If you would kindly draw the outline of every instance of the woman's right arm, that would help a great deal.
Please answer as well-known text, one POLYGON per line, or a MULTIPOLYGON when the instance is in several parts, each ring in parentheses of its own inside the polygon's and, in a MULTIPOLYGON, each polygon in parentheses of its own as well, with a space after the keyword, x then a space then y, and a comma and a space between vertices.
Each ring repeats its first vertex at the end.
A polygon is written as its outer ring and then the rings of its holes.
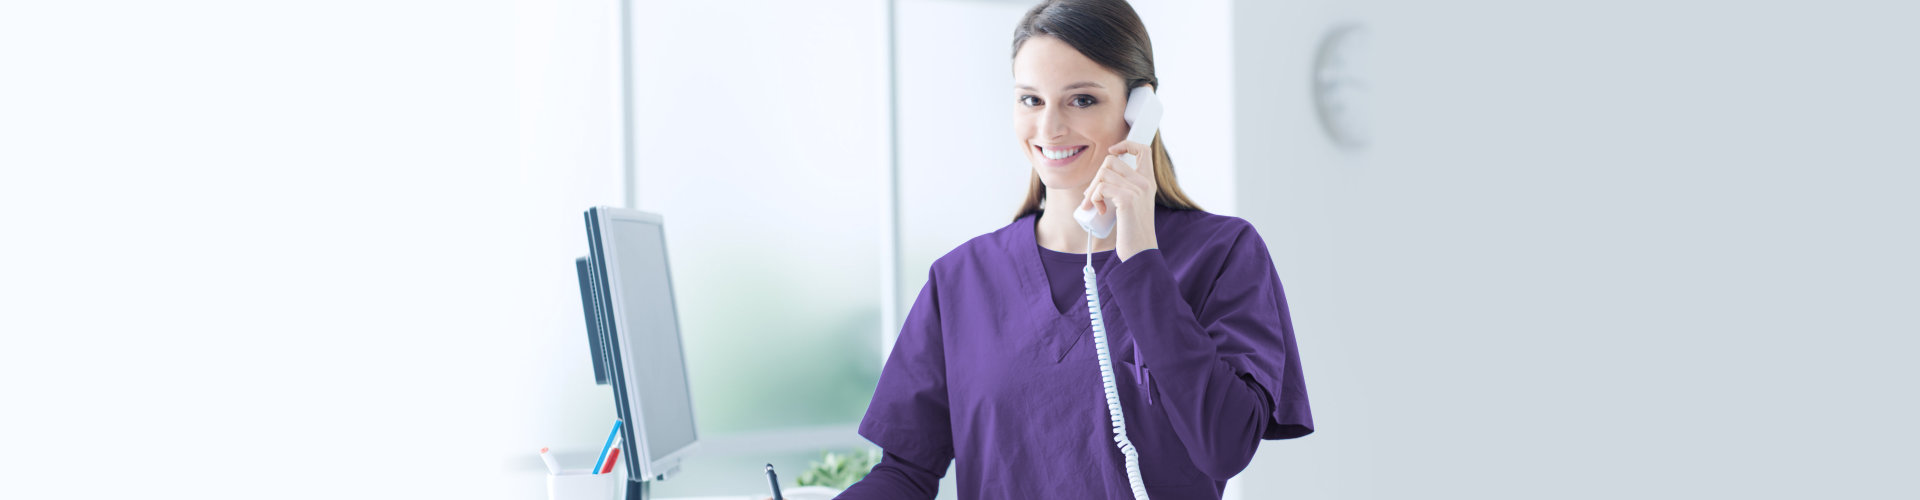
POLYGON ((913 305, 884 367, 868 410, 859 427, 859 433, 886 451, 882 462, 874 467, 863 480, 851 486, 836 498, 851 500, 934 499, 939 482, 954 457, 947 387, 947 379, 935 274, 930 272, 926 283, 913 305))
POLYGON ((875 466, 863 480, 849 487, 836 499, 933 499, 937 493, 940 479, 944 476, 945 466, 937 470, 913 464, 896 454, 887 451, 880 462, 875 466))

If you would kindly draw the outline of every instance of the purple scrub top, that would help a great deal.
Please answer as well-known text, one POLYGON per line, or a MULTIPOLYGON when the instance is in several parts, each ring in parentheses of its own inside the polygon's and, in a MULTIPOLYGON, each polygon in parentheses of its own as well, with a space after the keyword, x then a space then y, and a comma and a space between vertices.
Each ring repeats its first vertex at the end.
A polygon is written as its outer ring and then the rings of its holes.
MULTIPOLYGON (((959 498, 1111 499, 1131 497, 1121 454, 1114 445, 1085 300, 1063 312, 1056 307, 1049 277, 1035 235, 1036 215, 1028 215, 999 230, 974 238, 937 260, 905 321, 858 432, 885 451, 882 462, 838 499, 932 499, 950 461, 954 462, 959 498)), ((1282 286, 1266 246, 1249 222, 1235 217, 1155 207, 1158 247, 1095 268, 1122 405, 1150 497, 1172 499, 1219 498, 1227 480, 1245 468, 1261 439, 1292 439, 1314 432, 1309 403, 1282 286)))

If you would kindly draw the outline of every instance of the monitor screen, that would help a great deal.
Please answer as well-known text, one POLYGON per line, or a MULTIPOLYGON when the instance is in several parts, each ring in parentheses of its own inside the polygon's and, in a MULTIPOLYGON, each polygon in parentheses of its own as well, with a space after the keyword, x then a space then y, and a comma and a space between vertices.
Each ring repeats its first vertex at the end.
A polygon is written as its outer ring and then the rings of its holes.
POLYGON ((648 463, 655 463, 693 444, 697 440, 692 404, 668 267, 662 226, 656 222, 614 216, 603 219, 603 237, 611 240, 613 279, 617 280, 620 329, 617 335, 625 337, 613 347, 619 350, 629 405, 637 401, 639 417, 633 430, 643 433, 648 463))

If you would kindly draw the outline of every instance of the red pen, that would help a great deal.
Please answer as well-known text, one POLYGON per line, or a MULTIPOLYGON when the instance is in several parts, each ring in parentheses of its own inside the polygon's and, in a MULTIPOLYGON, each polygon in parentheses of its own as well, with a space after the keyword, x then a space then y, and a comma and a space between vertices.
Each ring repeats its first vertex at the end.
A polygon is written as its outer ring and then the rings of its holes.
POLYGON ((615 448, 610 451, 608 458, 602 469, 599 473, 604 474, 610 473, 613 469, 621 450, 619 448, 615 448))

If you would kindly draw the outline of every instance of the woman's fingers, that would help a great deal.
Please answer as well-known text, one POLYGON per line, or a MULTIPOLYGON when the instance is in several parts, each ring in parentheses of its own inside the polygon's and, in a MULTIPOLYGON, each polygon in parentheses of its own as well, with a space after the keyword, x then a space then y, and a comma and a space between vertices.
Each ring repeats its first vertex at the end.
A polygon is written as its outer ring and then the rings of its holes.
POLYGON ((1150 146, 1130 141, 1123 141, 1109 147, 1110 157, 1115 164, 1125 166, 1126 162, 1117 159, 1118 155, 1125 154, 1133 154, 1135 158, 1133 168, 1118 168, 1117 171, 1122 173, 1133 184, 1138 185, 1147 190, 1152 190, 1153 178, 1153 158, 1150 146))
POLYGON ((1153 193, 1157 192, 1157 179, 1154 167, 1154 160, 1149 150, 1148 154, 1138 156, 1136 160, 1139 166, 1132 174, 1132 181, 1142 189, 1145 193, 1153 193))
POLYGON ((1084 201, 1080 208, 1097 210, 1101 213, 1109 213, 1119 203, 1132 203, 1143 196, 1148 196, 1156 190, 1154 177, 1148 169, 1153 167, 1150 147, 1136 142, 1124 141, 1110 147, 1107 155, 1088 186, 1083 192, 1084 201), (1130 168, 1119 158, 1120 154, 1135 154, 1136 166, 1130 168))
POLYGON ((1137 184, 1140 173, 1131 168, 1128 168, 1127 164, 1117 156, 1109 156, 1109 161, 1103 165, 1102 170, 1110 171, 1105 175, 1105 179, 1111 182, 1116 182, 1128 184, 1137 184))
POLYGON ((1083 192, 1083 202, 1079 208, 1082 210, 1092 210, 1098 213, 1100 206, 1095 199, 1100 185, 1099 180, 1100 176, 1097 172, 1095 178, 1083 192))
POLYGON ((1119 205, 1128 203, 1135 198, 1136 189, 1124 181, 1119 180, 1119 174, 1108 175, 1100 184, 1094 187, 1089 199, 1096 200, 1105 208, 1105 212, 1110 212, 1117 209, 1119 205))
POLYGON ((1150 157, 1150 147, 1137 142, 1129 141, 1122 141, 1109 147, 1108 154, 1112 155, 1129 154, 1133 154, 1137 157, 1150 157))
POLYGON ((1106 171, 1100 177, 1103 183, 1110 184, 1119 184, 1127 186, 1141 192, 1149 192, 1154 189, 1152 176, 1144 172, 1136 171, 1127 167, 1125 162, 1113 156, 1113 160, 1108 164, 1103 166, 1102 170, 1106 171))
POLYGON ((1100 168, 1096 169, 1096 173, 1085 190, 1083 190, 1083 197, 1090 196, 1093 192, 1094 188, 1099 185, 1109 169, 1108 166, 1117 160, 1115 156, 1109 155, 1103 159, 1100 168))

